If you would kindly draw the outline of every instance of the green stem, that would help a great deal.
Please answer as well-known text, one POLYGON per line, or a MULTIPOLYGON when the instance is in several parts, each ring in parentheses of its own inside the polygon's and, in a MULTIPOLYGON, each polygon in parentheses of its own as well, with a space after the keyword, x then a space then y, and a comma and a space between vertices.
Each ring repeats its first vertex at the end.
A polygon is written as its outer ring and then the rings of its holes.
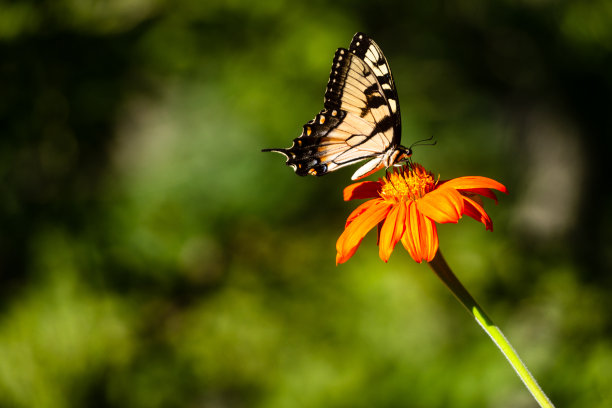
POLYGON ((535 399, 541 407, 554 408, 552 403, 545 394, 511 345, 502 332, 492 321, 465 288, 453 273, 439 250, 436 255, 429 265, 436 274, 451 291, 460 302, 475 318, 478 323, 498 347, 504 355, 535 399))

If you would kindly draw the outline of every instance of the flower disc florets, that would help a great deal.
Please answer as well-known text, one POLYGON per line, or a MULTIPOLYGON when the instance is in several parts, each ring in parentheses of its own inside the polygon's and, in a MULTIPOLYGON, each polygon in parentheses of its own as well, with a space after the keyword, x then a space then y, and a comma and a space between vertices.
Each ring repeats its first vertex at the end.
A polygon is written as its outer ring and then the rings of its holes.
POLYGON ((435 188, 436 182, 432 174, 428 172, 419 164, 415 164, 411 167, 405 168, 401 171, 395 171, 388 173, 381 181, 381 189, 380 194, 381 198, 391 201, 398 202, 409 200, 415 201, 421 198, 435 188))

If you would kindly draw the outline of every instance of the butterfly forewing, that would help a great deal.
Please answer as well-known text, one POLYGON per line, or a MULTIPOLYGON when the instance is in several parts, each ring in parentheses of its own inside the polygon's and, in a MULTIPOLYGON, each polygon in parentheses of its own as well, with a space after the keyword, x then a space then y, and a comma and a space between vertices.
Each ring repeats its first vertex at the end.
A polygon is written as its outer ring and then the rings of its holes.
POLYGON ((364 177, 384 166, 388 157, 399 144, 399 104, 389 67, 379 47, 363 33, 356 33, 349 49, 340 48, 336 51, 325 95, 324 108, 315 118, 304 125, 302 133, 289 149, 265 149, 265 151, 275 151, 287 155, 287 164, 293 167, 298 175, 322 175, 361 160, 373 159, 355 172, 353 179, 364 177))
POLYGON ((389 107, 393 122, 396 129, 397 144, 400 144, 401 130, 401 122, 399 100, 390 67, 380 47, 364 33, 358 32, 353 37, 349 50, 363 60, 370 68, 377 78, 377 83, 380 87, 380 92, 382 92, 389 107))

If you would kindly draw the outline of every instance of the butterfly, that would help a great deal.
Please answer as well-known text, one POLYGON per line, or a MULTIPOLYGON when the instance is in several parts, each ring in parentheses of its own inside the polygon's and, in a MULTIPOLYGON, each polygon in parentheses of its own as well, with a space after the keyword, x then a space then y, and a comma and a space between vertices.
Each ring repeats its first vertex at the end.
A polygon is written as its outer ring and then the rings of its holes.
POLYGON ((411 149, 400 145, 401 133, 401 122, 399 100, 389 65, 379 46, 364 33, 359 32, 354 35, 348 50, 344 48, 337 49, 333 62, 324 100, 324 108, 310 121, 304 125, 301 135, 293 140, 292 146, 288 148, 274 148, 261 150, 281 153, 287 157, 286 165, 293 167, 297 175, 304 176, 308 174, 321 176, 348 165, 370 159, 353 174, 352 180, 361 179, 379 170, 408 161, 412 153, 411 149))

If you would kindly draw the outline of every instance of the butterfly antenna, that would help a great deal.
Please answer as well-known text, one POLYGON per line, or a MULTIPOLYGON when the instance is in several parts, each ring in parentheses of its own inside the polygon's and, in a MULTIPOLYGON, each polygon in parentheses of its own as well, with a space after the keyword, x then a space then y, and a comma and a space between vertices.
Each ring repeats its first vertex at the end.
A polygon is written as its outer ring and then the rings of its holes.
POLYGON ((417 141, 413 143, 410 147, 410 149, 411 149, 416 146, 421 146, 425 145, 432 146, 437 144, 437 141, 432 139, 434 139, 434 137, 433 135, 428 138, 417 141))

